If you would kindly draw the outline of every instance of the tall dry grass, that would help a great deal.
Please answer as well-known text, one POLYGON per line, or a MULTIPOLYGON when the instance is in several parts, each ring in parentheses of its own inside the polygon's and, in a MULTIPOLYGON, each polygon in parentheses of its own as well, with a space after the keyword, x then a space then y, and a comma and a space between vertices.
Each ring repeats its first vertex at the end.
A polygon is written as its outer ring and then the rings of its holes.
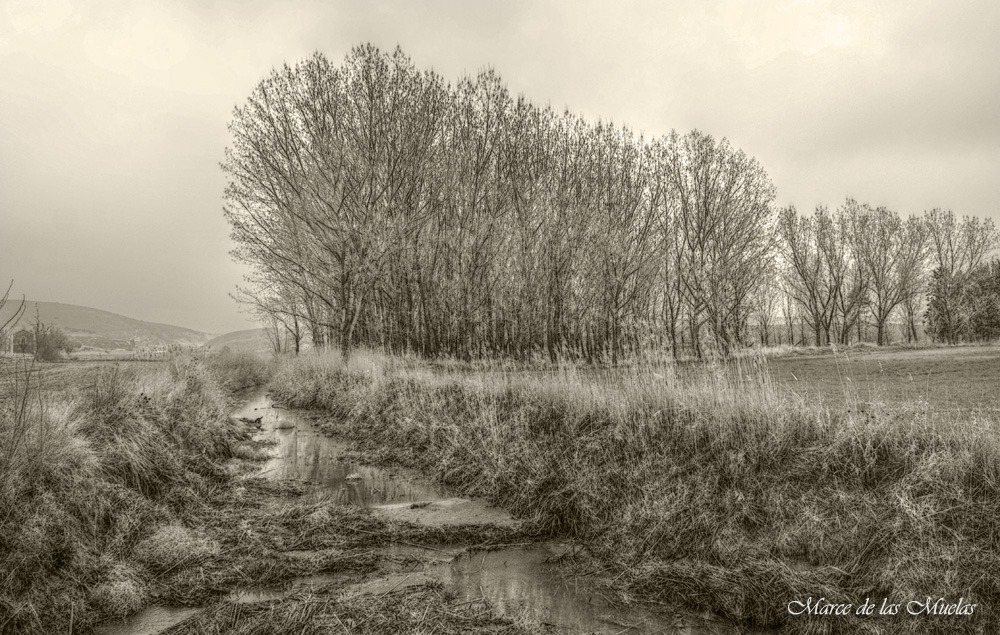
POLYGON ((273 369, 272 361, 252 352, 246 351, 233 351, 225 348, 221 351, 202 355, 199 357, 220 387, 231 393, 236 393, 243 390, 266 383, 273 369))
POLYGON ((135 611, 146 601, 146 585, 156 569, 136 555, 136 548, 156 538, 156 527, 180 525, 212 490, 231 477, 223 464, 235 454, 247 431, 228 417, 227 378, 246 375, 244 370, 221 372, 224 363, 215 360, 215 372, 201 360, 178 358, 159 364, 144 364, 142 369, 108 366, 91 376, 88 388, 69 400, 60 400, 40 387, 39 367, 22 364, 3 365, 0 389, 0 633, 84 632, 98 618, 135 611))
POLYGON ((994 632, 1000 591, 996 572, 1000 563, 1000 451, 995 420, 977 413, 937 413, 922 404, 889 408, 845 394, 845 409, 819 409, 774 388, 762 357, 749 357, 727 365, 604 372, 568 367, 545 373, 427 368, 370 355, 345 368, 335 357, 312 356, 285 363, 276 373, 271 390, 288 405, 330 410, 342 431, 387 458, 417 466, 551 529, 578 538, 620 572, 621 580, 642 597, 708 609, 744 625, 783 629, 787 632, 994 632), (939 597, 979 604, 973 617, 914 616, 829 618, 788 615, 787 603, 811 597, 860 605, 867 598, 896 602, 939 597))

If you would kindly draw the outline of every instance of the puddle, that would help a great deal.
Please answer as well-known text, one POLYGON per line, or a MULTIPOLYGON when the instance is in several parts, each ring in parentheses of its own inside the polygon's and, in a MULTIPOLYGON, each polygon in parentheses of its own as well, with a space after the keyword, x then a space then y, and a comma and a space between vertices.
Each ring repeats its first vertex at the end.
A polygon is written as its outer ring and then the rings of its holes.
POLYGON ((576 576, 552 561, 569 550, 567 545, 548 543, 522 548, 509 548, 493 551, 467 551, 459 546, 429 547, 392 546, 381 551, 393 561, 389 574, 341 587, 348 577, 342 574, 313 575, 294 580, 292 588, 285 590, 252 589, 236 592, 232 595, 243 601, 255 601, 279 599, 297 591, 327 587, 332 594, 357 595, 381 595, 411 586, 439 582, 456 595, 458 601, 473 602, 484 600, 496 612, 513 617, 528 615, 565 633, 635 633, 706 634, 714 631, 694 618, 659 615, 638 607, 626 607, 614 601, 610 592, 601 588, 590 578, 576 576))
POLYGON ((516 523, 509 514, 498 508, 488 506, 480 501, 460 498, 448 498, 439 500, 414 503, 403 503, 376 505, 372 508, 381 515, 392 520, 404 521, 420 525, 436 526, 472 524, 512 525, 516 523))
POLYGON ((636 607, 624 607, 610 600, 611 594, 597 587, 592 579, 570 575, 552 560, 568 551, 567 545, 543 544, 524 548, 511 548, 487 552, 467 552, 457 556, 450 563, 414 566, 412 570, 439 580, 462 600, 471 602, 483 597, 496 612, 511 616, 528 614, 565 632, 628 633, 645 633, 654 632, 675 633, 682 624, 677 618, 660 616, 636 607))
POLYGON ((93 632, 97 635, 154 635, 204 610, 200 608, 152 606, 126 618, 109 620, 95 627, 93 632))
POLYGON ((277 588, 257 587, 235 590, 228 595, 226 600, 239 603, 251 603, 276 600, 298 593, 315 593, 323 591, 325 587, 341 584, 350 579, 351 575, 340 573, 333 573, 329 574, 317 574, 295 578, 290 581, 290 585, 284 588, 277 588))
POLYGON ((292 478, 301 480, 307 486, 307 495, 317 499, 326 498, 340 503, 364 506, 436 501, 452 497, 454 493, 447 488, 430 481, 414 470, 382 468, 355 464, 344 458, 349 449, 349 444, 341 440, 325 436, 312 422, 294 411, 275 406, 265 392, 259 391, 251 395, 246 405, 234 413, 234 417, 255 420, 260 417, 261 431, 254 436, 259 440, 274 440, 277 444, 269 450, 272 456, 262 465, 260 474, 268 478, 292 478))

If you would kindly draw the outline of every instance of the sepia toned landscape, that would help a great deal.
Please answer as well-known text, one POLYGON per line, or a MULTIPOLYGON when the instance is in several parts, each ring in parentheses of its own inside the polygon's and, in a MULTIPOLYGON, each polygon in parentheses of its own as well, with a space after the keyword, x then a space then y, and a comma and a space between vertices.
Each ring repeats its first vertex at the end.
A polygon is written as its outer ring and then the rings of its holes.
MULTIPOLYGON (((0 70, 48 55, 41 43, 82 51, 87 62, 65 58, 66 72, 84 83, 137 82, 164 100, 156 106, 133 94, 134 106, 175 122, 137 140, 126 116, 109 117, 101 138, 151 163, 80 160, 75 173, 92 184, 71 197, 46 187, 19 131, 0 152, 0 181, 0 275, 5 276, 0 301, 0 633, 128 635, 677 633, 891 634, 996 632, 1000 625, 1000 237, 992 175, 1000 160, 980 143, 1000 134, 995 115, 981 115, 973 135, 956 129, 952 100, 893 101, 896 91, 914 100, 953 84, 910 45, 914 33, 933 33, 940 60, 988 58, 989 6, 972 16, 933 5, 865 10, 832 1, 701 8, 636 4, 631 30, 614 31, 626 18, 597 2, 587 11, 555 2, 532 6, 353 4, 223 7, 134 3, 127 8, 0 7, 0 70), (822 118, 813 92, 856 84, 875 106, 852 119, 848 98, 822 118), (702 88, 668 100, 642 73, 661 72, 702 88), (783 126, 825 140, 803 161, 803 141, 771 142, 783 126), (28 211, 63 219, 74 239, 40 233, 28 211), (539 59, 491 39, 491 27, 539 46, 539 59), (669 43, 635 20, 648 12, 671 26, 669 43), (599 54, 605 62, 576 77, 567 59, 599 54), (140 166, 162 170, 171 187, 147 189, 140 166), (956 155, 983 158, 958 178, 945 163, 956 155), (637 62, 629 33, 662 56, 637 62), (899 146, 913 154, 905 178, 896 170, 899 146), (702 69, 719 84, 710 90, 683 67, 702 69), (213 46, 190 34, 221 30, 213 46), (210 120, 218 132, 186 135, 210 120)), ((9 73, 18 119, 26 126, 53 86, 9 73)), ((976 62, 959 94, 970 118, 1000 87, 976 62)))

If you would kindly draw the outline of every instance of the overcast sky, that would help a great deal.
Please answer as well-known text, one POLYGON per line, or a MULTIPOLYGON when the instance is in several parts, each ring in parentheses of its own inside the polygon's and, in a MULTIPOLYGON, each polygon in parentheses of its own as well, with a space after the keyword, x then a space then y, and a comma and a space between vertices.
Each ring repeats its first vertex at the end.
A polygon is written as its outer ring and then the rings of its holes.
POLYGON ((1000 220, 1000 2, 764 0, 707 2, 459 2, 133 2, 0 0, 0 280, 15 279, 15 290, 31 299, 72 303, 215 333, 251 327, 228 296, 245 271, 229 259, 229 231, 222 214, 222 161, 231 111, 274 66, 301 60, 317 50, 338 61, 355 45, 369 41, 386 50, 400 45, 420 68, 433 68, 450 80, 492 65, 515 93, 596 119, 614 119, 649 135, 696 128, 729 140, 760 161, 776 185, 779 205, 836 207, 848 196, 910 214, 937 207, 1000 220))

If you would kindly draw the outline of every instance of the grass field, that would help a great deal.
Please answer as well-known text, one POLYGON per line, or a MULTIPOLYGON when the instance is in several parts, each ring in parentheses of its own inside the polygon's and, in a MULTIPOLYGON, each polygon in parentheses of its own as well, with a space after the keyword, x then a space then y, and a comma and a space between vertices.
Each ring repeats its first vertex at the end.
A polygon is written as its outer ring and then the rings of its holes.
MULTIPOLYGON (((415 466, 444 482, 485 497, 526 521, 514 536, 462 536, 463 540, 515 541, 556 535, 578 541, 625 595, 714 613, 740 626, 792 633, 990 633, 999 627, 1000 586, 994 572, 1000 568, 1000 446, 993 381, 1000 375, 1000 348, 972 347, 955 349, 863 350, 645 368, 526 371, 502 364, 436 364, 359 354, 348 368, 335 356, 311 354, 279 361, 270 389, 290 405, 322 410, 330 431, 357 440, 363 457, 415 466), (812 597, 843 603, 937 599, 977 604, 974 616, 790 617, 786 605, 812 597)), ((410 588, 377 598, 338 599, 313 594, 238 610, 224 600, 227 589, 334 570, 363 578, 380 565, 370 549, 402 540, 430 543, 446 538, 419 528, 387 524, 360 510, 327 503, 297 503, 295 487, 239 477, 262 452, 226 415, 238 390, 267 381, 273 371, 253 356, 236 354, 159 362, 27 364, 11 359, 0 362, 0 472, 0 567, 0 633, 85 632, 101 618, 133 612, 150 602, 212 607, 177 633, 323 632, 345 617, 373 632, 541 632, 539 625, 499 619, 486 608, 460 604, 436 587, 410 588)))
POLYGON ((799 633, 859 633, 994 632, 999 626, 1000 587, 993 572, 1000 568, 1000 443, 989 379, 997 377, 998 357, 994 349, 958 349, 857 351, 766 360, 753 356, 728 363, 605 370, 566 368, 559 371, 516 372, 507 367, 443 365, 362 356, 346 368, 336 359, 313 355, 284 363, 272 383, 272 392, 291 405, 328 410, 331 430, 354 438, 370 456, 420 467, 448 483, 480 495, 554 533, 573 536, 617 572, 617 579, 639 597, 710 611, 740 625, 799 633), (975 616, 790 616, 786 606, 810 598, 859 605, 867 598, 901 604, 930 597, 978 604, 975 616))
POLYGON ((970 347, 911 349, 865 349, 817 355, 790 355, 769 360, 770 372, 780 390, 799 396, 808 402, 833 408, 855 401, 893 404, 925 402, 935 410, 962 409, 1000 409, 1000 347, 970 347))
POLYGON ((142 362, 114 361, 35 362, 28 359, 0 359, 0 380, 5 381, 7 385, 0 388, 0 395, 11 392, 11 382, 24 379, 29 373, 34 387, 54 398, 65 398, 81 394, 92 388, 99 379, 102 372, 116 367, 125 372, 138 372, 147 364, 142 362))

